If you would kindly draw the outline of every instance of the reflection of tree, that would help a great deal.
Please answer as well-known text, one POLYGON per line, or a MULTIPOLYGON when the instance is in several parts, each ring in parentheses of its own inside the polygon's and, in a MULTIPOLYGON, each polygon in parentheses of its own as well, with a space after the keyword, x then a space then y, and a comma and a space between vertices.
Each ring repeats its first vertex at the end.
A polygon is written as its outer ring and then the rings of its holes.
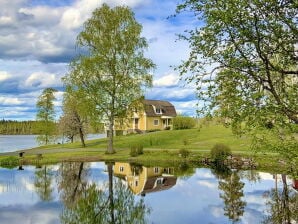
POLYGON ((242 200, 243 195, 244 197, 243 191, 244 183, 240 181, 240 178, 237 172, 238 171, 232 171, 231 175, 224 179, 219 181, 219 189, 223 191, 224 192, 220 194, 220 198, 222 198, 225 204, 224 209, 225 213, 224 214, 234 223, 240 220, 240 217, 243 215, 244 211, 244 207, 246 206, 246 202, 242 200))
POLYGON ((269 199, 267 203, 269 215, 264 219, 263 223, 278 224, 282 223, 285 224, 297 223, 298 221, 298 194, 288 187, 286 180, 286 176, 282 175, 283 188, 278 190, 277 185, 277 178, 276 181, 276 187, 270 191, 268 195, 269 199))
POLYGON ((145 215, 150 211, 145 206, 143 199, 136 201, 132 192, 119 180, 113 180, 113 164, 107 164, 108 169, 109 181, 101 190, 94 184, 88 186, 82 195, 72 207, 65 208, 61 216, 62 223, 81 224, 79 223, 90 224, 98 223, 111 224, 124 224, 122 223, 139 224, 146 223, 145 215))
POLYGON ((224 179, 230 176, 232 172, 230 168, 227 166, 221 163, 217 164, 212 164, 211 167, 211 171, 219 180, 224 179))
POLYGON ((61 199, 64 203, 68 207, 75 203, 78 198, 80 198, 85 189, 87 184, 87 180, 86 177, 88 172, 86 168, 86 165, 82 162, 67 162, 61 164, 58 171, 58 190, 61 191, 60 195, 61 199))
POLYGON ((179 176, 182 179, 186 179, 194 175, 195 171, 195 169, 193 167, 189 166, 190 165, 186 162, 181 162, 183 163, 179 163, 177 167, 175 169, 175 175, 179 176))
POLYGON ((34 184, 37 194, 39 195, 41 200, 46 201, 51 201, 52 199, 52 195, 53 189, 52 184, 53 174, 52 170, 45 165, 44 167, 40 169, 35 172, 35 179, 34 184))
POLYGON ((247 170, 239 171, 239 176, 242 178, 244 178, 250 181, 251 182, 257 182, 261 180, 259 179, 261 179, 258 171, 256 170, 250 169, 252 170, 247 170))

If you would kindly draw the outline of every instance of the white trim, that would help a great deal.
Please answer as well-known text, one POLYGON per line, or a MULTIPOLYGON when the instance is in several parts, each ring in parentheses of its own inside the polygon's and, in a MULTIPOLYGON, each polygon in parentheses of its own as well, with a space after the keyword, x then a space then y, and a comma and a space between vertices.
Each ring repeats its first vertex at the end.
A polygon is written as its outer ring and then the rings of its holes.
POLYGON ((154 119, 153 122, 154 127, 155 126, 159 126, 159 119, 154 119), (157 124, 155 124, 155 121, 157 121, 157 124))

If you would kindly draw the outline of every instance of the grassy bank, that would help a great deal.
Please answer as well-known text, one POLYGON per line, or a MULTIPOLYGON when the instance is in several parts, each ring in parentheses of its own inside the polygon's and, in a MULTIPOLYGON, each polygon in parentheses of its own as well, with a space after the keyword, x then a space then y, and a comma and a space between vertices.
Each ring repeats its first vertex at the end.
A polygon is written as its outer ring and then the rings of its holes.
POLYGON ((209 156, 210 150, 216 143, 221 143, 230 147, 232 151, 233 155, 238 155, 244 157, 254 158, 260 168, 268 168, 272 169, 278 166, 277 162, 277 156, 271 153, 263 154, 256 154, 250 150, 250 139, 243 137, 240 138, 233 135, 230 129, 226 128, 221 125, 211 124, 198 129, 163 131, 154 132, 140 135, 119 136, 115 137, 115 144, 116 153, 111 155, 106 154, 107 139, 100 139, 87 141, 86 147, 82 148, 80 143, 64 144, 44 146, 28 150, 25 150, 24 158, 18 158, 18 152, 2 154, 0 154, 0 163, 7 163, 11 160, 15 162, 17 157, 22 164, 43 163, 54 163, 68 160, 79 161, 97 161, 101 160, 110 161, 121 161, 136 162, 148 164, 165 163, 170 162, 174 163, 179 162, 199 162, 209 156), (130 156, 130 148, 134 145, 142 145, 144 153, 135 157, 130 156), (186 149, 191 153, 185 158, 181 157, 180 152, 181 149, 186 149))

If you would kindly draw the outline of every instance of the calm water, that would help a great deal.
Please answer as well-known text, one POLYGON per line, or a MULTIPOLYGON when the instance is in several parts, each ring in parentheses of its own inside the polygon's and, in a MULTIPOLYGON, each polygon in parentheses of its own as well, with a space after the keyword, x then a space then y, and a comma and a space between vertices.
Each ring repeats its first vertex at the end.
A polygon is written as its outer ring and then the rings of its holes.
POLYGON ((67 163, 37 168, 33 166, 23 166, 21 170, 0 168, 0 224, 19 224, 21 219, 22 224, 86 223, 137 223, 183 224, 206 223, 261 223, 267 218, 268 224, 272 222, 287 213, 292 224, 297 220, 298 197, 290 177, 260 172, 228 170, 224 173, 205 168, 189 168, 186 164, 175 167, 145 167, 141 165, 122 163, 106 164, 101 162, 91 163, 67 163))
MULTIPOLYGON (((36 135, 0 135, 0 153, 6 152, 10 152, 23 149, 27 149, 31 148, 39 146, 38 145, 38 143, 36 141, 36 135)), ((87 137, 87 139, 91 139, 102 138, 106 136, 103 134, 88 134, 87 137)))

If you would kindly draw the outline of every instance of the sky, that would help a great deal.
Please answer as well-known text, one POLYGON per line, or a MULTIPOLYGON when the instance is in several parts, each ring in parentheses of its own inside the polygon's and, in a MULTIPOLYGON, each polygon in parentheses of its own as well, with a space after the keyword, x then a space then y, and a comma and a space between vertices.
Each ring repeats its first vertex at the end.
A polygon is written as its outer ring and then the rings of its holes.
POLYGON ((193 28, 197 22, 190 14, 183 14, 176 17, 169 17, 174 14, 179 0, 128 0, 124 1, 118 0, 0 0, 0 119, 21 120, 35 120, 36 114, 36 102, 43 89, 50 87, 59 90, 56 94, 55 108, 57 112, 57 118, 61 112, 61 106, 63 94, 63 84, 61 79, 68 71, 69 62, 78 54, 75 44, 77 36, 82 29, 83 23, 90 17, 93 10, 105 3, 111 6, 121 5, 125 4, 131 8, 135 14, 136 19, 143 27, 142 36, 148 40, 149 47, 145 55, 156 63, 156 68, 153 72, 153 88, 146 90, 145 99, 166 100, 172 103, 176 108, 176 112, 195 117, 197 100, 194 86, 187 85, 180 79, 179 74, 174 68, 187 58, 189 53, 189 47, 187 42, 178 40, 177 34, 182 34, 185 30, 193 28))

